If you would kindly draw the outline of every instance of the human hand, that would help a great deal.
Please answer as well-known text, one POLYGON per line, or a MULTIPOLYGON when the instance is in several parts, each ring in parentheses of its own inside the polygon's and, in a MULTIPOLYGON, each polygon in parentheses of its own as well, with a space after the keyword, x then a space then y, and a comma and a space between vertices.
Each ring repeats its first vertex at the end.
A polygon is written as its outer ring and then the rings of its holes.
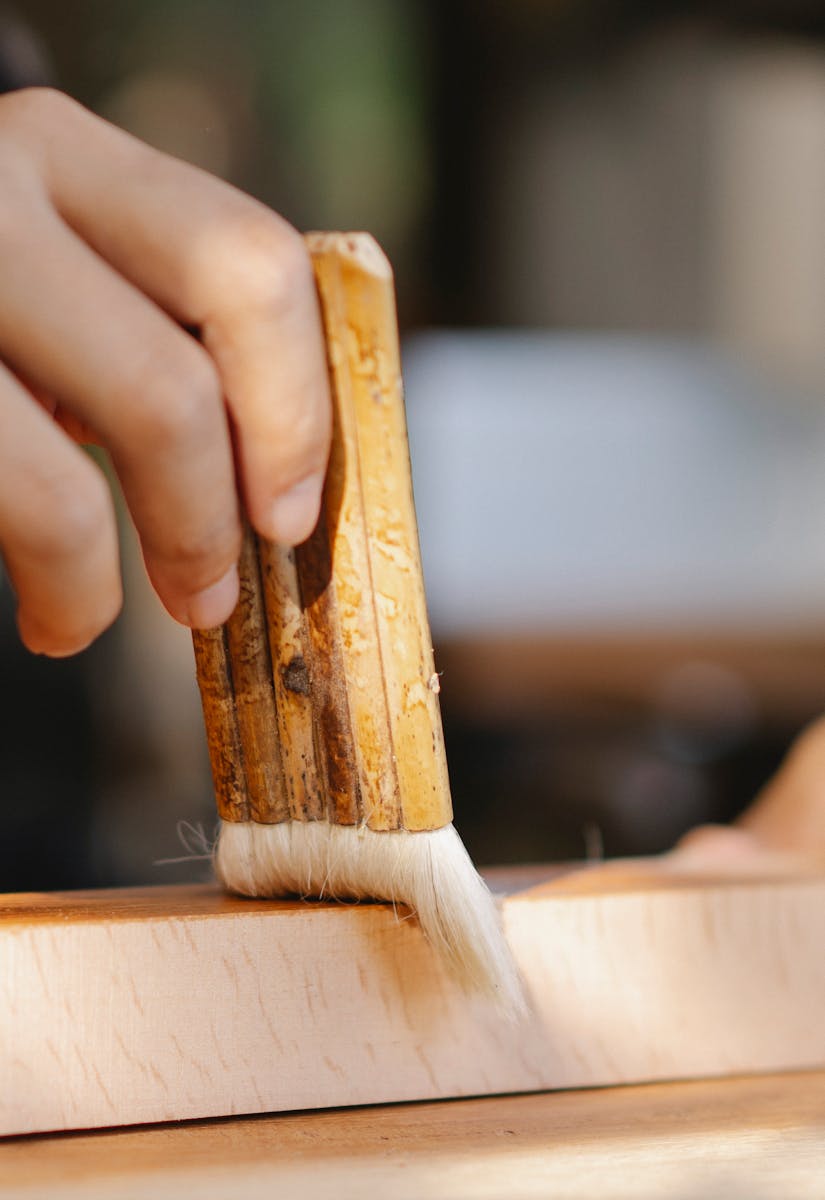
POLYGON ((322 331, 310 260, 300 236, 283 219, 225 183, 150 148, 55 91, 33 89, 0 96, 0 547, 18 602, 18 625, 23 642, 33 651, 61 657, 82 649, 112 622, 121 606, 121 589, 114 510, 105 477, 76 441, 96 440, 108 451, 140 537, 148 575, 165 606, 176 619, 195 628, 218 625, 237 602, 241 504, 261 535, 292 545, 308 537, 317 519, 330 438, 330 408, 322 331))
POLYGON ((820 718, 801 733, 792 746, 780 769, 745 812, 730 827, 709 825, 690 830, 667 858, 680 869, 712 870, 743 874, 786 873, 799 870, 818 871, 825 868, 825 718, 820 718))

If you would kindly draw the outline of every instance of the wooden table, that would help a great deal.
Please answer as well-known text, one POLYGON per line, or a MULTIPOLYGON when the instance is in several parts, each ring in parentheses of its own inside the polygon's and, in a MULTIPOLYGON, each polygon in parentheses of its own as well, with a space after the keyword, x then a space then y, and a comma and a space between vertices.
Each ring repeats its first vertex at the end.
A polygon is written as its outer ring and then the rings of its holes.
POLYGON ((550 1197, 617 1200, 716 1200, 792 1200, 825 1195, 825 1071, 733 1079, 303 1113, 8 1140, 0 1145, 0 1197, 18 1200, 178 1200, 191 1196, 203 1200, 266 1200, 299 1196, 303 1200, 529 1200, 550 1197))

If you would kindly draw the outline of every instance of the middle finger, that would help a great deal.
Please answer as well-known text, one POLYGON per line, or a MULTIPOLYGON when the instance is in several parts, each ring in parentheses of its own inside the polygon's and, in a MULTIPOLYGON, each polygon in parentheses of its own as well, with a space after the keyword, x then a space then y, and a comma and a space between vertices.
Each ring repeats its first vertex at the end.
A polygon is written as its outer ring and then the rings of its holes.
POLYGON ((208 354, 157 306, 103 262, 52 210, 35 208, 15 229, 14 242, 0 235, 5 284, 0 291, 0 354, 22 375, 95 431, 110 452, 139 532, 150 577, 171 614, 186 624, 209 627, 227 618, 237 598, 236 563, 240 545, 240 523, 230 435, 219 380, 208 354))

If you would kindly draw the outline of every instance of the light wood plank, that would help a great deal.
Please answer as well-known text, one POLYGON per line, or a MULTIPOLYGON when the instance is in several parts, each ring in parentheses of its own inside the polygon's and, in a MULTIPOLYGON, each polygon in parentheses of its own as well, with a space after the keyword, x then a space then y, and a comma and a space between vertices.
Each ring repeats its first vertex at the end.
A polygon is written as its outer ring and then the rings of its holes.
POLYGON ((316 1200, 423 1200, 543 1200, 550 1195, 572 1200, 710 1200, 798 1200, 821 1197, 825 1115, 825 1073, 636 1087, 296 1114, 90 1134, 22 1139, 0 1146, 0 1196, 24 1200, 176 1200, 185 1195, 204 1200, 267 1200, 279 1196, 316 1200))
POLYGON ((470 1001, 444 973, 413 920, 385 905, 343 906, 234 899, 209 886, 5 898, 0 913, 0 1131, 6 1134, 305 1108, 454 1097, 825 1066, 825 879, 700 881, 666 873, 664 866, 631 863, 557 873, 549 881, 514 892, 504 902, 505 929, 533 1000, 534 1015, 519 1026, 507 1026, 483 1000, 470 1001))

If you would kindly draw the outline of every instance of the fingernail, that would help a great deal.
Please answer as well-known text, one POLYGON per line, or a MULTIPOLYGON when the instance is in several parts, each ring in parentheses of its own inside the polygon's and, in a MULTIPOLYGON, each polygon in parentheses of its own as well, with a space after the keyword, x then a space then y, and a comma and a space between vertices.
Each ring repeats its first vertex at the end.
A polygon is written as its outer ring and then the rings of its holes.
POLYGON ((203 629, 216 627, 226 621, 237 603, 239 591, 239 579, 237 567, 233 564, 221 579, 189 598, 187 605, 187 622, 191 627, 203 629))
POLYGON ((276 498, 271 507, 268 534, 272 539, 283 545, 294 546, 307 539, 312 532, 318 519, 323 481, 323 474, 314 474, 307 477, 276 498))

